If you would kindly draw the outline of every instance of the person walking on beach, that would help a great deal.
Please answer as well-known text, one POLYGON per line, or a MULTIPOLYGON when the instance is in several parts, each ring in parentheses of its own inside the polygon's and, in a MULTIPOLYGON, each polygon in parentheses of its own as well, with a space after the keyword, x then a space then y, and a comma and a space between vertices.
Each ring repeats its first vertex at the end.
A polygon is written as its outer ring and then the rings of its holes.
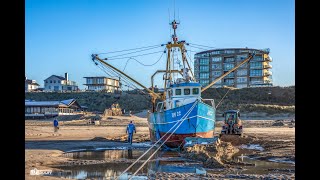
POLYGON ((128 133, 128 143, 132 144, 132 142, 133 132, 137 133, 136 132, 135 126, 132 121, 131 120, 127 127, 126 132, 127 135, 128 133))
POLYGON ((58 120, 56 119, 54 119, 53 123, 54 129, 54 133, 58 132, 59 126, 58 120))

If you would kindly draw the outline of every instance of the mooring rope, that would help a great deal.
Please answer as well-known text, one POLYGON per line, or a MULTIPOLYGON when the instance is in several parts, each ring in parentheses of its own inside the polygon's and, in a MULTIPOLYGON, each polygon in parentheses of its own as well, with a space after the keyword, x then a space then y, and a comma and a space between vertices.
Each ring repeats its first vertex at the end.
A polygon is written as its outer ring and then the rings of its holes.
MULTIPOLYGON (((126 169, 116 178, 116 180, 123 174, 126 172, 134 165, 145 155, 155 146, 174 128, 177 124, 181 122, 181 123, 184 121, 179 121, 185 118, 186 120, 185 116, 188 116, 195 106, 197 102, 197 99, 195 102, 185 115, 175 124, 170 128, 168 132, 167 132, 157 141, 143 154, 135 161, 126 169)), ((161 144, 160 148, 162 146, 161 144)))
POLYGON ((196 104, 199 101, 197 100, 196 100, 192 107, 189 110, 185 115, 183 118, 184 118, 180 123, 175 129, 167 138, 155 151, 145 162, 141 165, 129 179, 130 180, 138 173, 140 169, 142 169, 147 162, 151 159, 164 144, 164 143, 168 141, 169 139, 173 134, 180 126, 183 122, 183 121, 187 119, 187 117, 191 112, 194 108, 196 104))

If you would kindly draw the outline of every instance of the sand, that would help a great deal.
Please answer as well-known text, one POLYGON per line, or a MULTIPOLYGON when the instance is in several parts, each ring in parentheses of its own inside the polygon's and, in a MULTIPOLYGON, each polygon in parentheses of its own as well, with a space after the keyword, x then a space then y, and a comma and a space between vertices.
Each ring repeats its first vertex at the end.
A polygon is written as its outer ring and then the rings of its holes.
MULTIPOLYGON (((149 132, 146 119, 134 116, 130 117, 124 116, 125 117, 117 116, 108 118, 101 121, 101 125, 87 125, 85 121, 76 121, 60 122, 60 128, 58 133, 53 133, 52 123, 45 121, 25 121, 25 138, 26 142, 25 157, 25 175, 26 179, 61 179, 57 177, 38 176, 30 175, 30 171, 34 168, 41 169, 50 169, 55 170, 52 166, 72 160, 61 155, 65 152, 76 149, 103 147, 111 147, 130 146, 126 141, 126 126, 132 119, 137 127, 137 132, 134 136, 133 142, 143 142, 149 140, 149 132)), ((247 121, 243 131, 245 136, 241 141, 233 143, 234 145, 247 144, 260 144, 264 149, 264 151, 258 151, 254 154, 263 159, 267 159, 277 157, 284 157, 295 160, 295 128, 289 125, 277 126, 271 126, 275 121, 270 120, 266 121, 258 120, 260 121, 247 121)), ((164 173, 157 173, 157 178, 196 178, 194 174, 164 173)), ((232 173, 227 174, 214 175, 209 173, 201 179, 219 178, 232 179, 232 173)), ((289 178, 294 178, 294 171, 292 175, 270 174, 276 177, 281 176, 285 176, 289 178)), ((262 177, 259 175, 253 174, 241 175, 248 178, 262 177)), ((221 130, 221 122, 217 122, 216 134, 221 130)))

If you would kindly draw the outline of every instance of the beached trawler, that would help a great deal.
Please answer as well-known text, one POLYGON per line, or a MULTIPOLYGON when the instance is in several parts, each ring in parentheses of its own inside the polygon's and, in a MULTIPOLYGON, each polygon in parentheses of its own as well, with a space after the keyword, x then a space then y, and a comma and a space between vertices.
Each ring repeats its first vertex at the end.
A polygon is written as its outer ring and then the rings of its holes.
POLYGON ((217 78, 207 86, 202 88, 200 83, 198 83, 194 77, 193 73, 186 56, 187 49, 184 46, 189 44, 184 41, 178 41, 176 30, 179 23, 174 20, 170 24, 173 30, 172 40, 165 45, 167 55, 166 68, 162 70, 157 70, 151 77, 151 88, 147 88, 137 81, 120 70, 105 61, 107 58, 103 59, 99 58, 98 54, 92 54, 92 60, 99 62, 125 78, 144 88, 151 96, 152 107, 147 116, 150 134, 150 139, 154 142, 162 142, 169 147, 178 147, 184 145, 186 137, 205 138, 213 138, 214 135, 216 111, 215 104, 213 99, 201 99, 201 93, 251 59, 254 55, 249 55, 249 57, 221 76, 217 78), (164 87, 162 92, 155 92, 154 81, 154 76, 159 73, 163 73, 164 87), (175 68, 174 61, 172 53, 179 52, 181 55, 182 63, 179 68, 175 68))

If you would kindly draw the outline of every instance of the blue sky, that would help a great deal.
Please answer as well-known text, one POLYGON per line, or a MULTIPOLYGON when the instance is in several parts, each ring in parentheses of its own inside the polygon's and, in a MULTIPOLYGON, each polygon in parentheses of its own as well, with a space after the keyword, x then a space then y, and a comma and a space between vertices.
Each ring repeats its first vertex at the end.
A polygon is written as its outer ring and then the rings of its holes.
MULTIPOLYGON (((85 79, 82 77, 91 76, 106 76, 106 74, 91 61, 90 54, 95 53, 101 53, 160 44, 170 42, 170 31, 168 9, 169 9, 172 21, 174 5, 173 0, 86 0, 26 0, 25 7, 25 71, 28 79, 34 79, 43 87, 43 80, 53 74, 63 76, 65 72, 69 72, 69 78, 79 84, 80 89, 84 88, 85 79)), ((281 86, 295 85, 295 9, 294 0, 185 0, 175 0, 176 18, 179 18, 181 23, 178 27, 178 38, 187 42, 218 48, 241 48, 245 47, 261 49, 270 47, 270 55, 273 59, 272 67, 274 85, 281 86)), ((150 77, 156 70, 165 68, 165 55, 155 66, 147 67, 143 66, 132 60, 128 62, 125 72, 145 85, 150 87, 150 77)), ((135 58, 146 64, 151 64, 158 60, 161 53, 135 58)), ((122 70, 126 63, 127 59, 113 60, 109 62, 122 70)), ((202 51, 199 49, 188 47, 186 48, 193 51, 202 51)), ((155 84, 161 85, 161 75, 155 84)), ((158 48, 147 52, 160 51, 164 48, 158 48)), ((191 53, 192 58, 195 53, 191 53)))

